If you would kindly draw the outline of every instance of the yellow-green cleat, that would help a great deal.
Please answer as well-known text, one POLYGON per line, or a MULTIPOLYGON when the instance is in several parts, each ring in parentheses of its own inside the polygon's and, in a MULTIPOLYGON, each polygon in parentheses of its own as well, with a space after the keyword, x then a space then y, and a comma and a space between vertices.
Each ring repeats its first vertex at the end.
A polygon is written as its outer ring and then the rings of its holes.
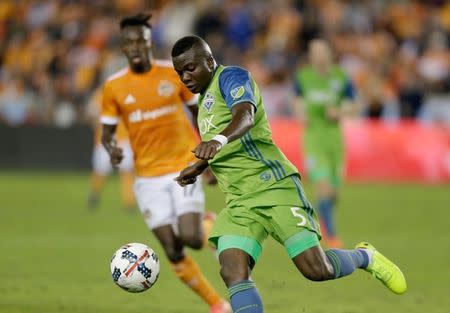
POLYGON ((402 272, 393 262, 388 259, 375 249, 376 248, 367 242, 361 242, 356 245, 355 249, 366 249, 372 252, 372 260, 368 267, 365 270, 369 272, 378 279, 387 287, 393 292, 397 294, 403 294, 407 289, 407 285, 406 281, 402 272))

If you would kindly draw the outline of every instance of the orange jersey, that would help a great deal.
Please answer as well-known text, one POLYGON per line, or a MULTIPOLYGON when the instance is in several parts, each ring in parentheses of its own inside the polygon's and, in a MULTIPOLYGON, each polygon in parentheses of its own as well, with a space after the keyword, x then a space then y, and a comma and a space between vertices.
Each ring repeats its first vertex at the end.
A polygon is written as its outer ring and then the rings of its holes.
MULTIPOLYGON (((90 115, 94 116, 95 120, 99 120, 99 116, 101 111, 102 105, 102 88, 97 88, 94 92, 89 102, 89 109, 90 115)), ((124 124, 121 120, 119 122, 116 129, 115 137, 118 142, 128 141, 128 134, 124 124)), ((97 124, 96 122, 94 142, 96 144, 101 144, 102 129, 102 125, 99 121, 97 124)))
POLYGON ((110 77, 104 86, 103 95, 101 120, 103 124, 116 124, 121 118, 127 128, 135 160, 135 168, 138 176, 159 176, 180 171, 195 159, 191 151, 195 146, 197 142, 195 133, 184 110, 184 104, 196 104, 196 98, 183 84, 169 62, 155 61, 148 72, 141 74, 134 73, 128 68, 123 69, 110 77))

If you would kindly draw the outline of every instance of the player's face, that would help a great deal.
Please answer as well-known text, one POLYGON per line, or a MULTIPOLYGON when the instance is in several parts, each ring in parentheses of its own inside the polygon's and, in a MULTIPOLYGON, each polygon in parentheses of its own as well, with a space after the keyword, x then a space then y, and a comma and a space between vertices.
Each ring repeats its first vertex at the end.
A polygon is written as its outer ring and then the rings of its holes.
POLYGON ((321 41, 315 41, 310 45, 309 50, 309 57, 310 61, 313 66, 321 68, 329 66, 331 62, 331 52, 329 46, 325 42, 321 41))
POLYGON ((121 46, 122 50, 125 54, 128 60, 129 64, 133 71, 140 72, 148 70, 150 66, 151 33, 150 29, 144 26, 128 26, 122 30, 121 35, 121 46))
POLYGON ((176 57, 172 58, 173 64, 181 80, 193 94, 200 93, 207 88, 213 76, 214 66, 214 61, 212 57, 204 51, 193 48, 176 57))

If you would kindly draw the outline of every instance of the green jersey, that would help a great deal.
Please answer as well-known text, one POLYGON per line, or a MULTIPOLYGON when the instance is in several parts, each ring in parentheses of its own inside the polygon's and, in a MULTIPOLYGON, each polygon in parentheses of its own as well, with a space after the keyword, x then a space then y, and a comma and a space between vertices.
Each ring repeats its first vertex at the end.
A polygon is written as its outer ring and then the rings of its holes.
POLYGON ((307 67, 299 71, 296 78, 296 90, 298 95, 303 97, 305 106, 305 112, 308 123, 307 122, 306 132, 321 132, 325 131, 330 132, 337 132, 339 135, 339 124, 328 120, 326 116, 326 108, 329 106, 340 106, 345 98, 353 99, 354 95, 352 84, 347 78, 345 73, 337 66, 332 66, 328 74, 324 76, 320 74, 311 67, 307 67))
POLYGON ((328 75, 321 75, 311 67, 306 67, 298 72, 296 82, 296 88, 298 95, 303 97, 307 122, 304 135, 304 149, 306 157, 306 165, 310 179, 314 182, 326 179, 336 186, 340 184, 343 166, 344 153, 343 140, 338 122, 330 121, 326 116, 327 107, 332 106, 340 106, 345 98, 353 99, 354 95, 352 84, 347 78, 344 72, 338 66, 332 66, 328 75))
POLYGON ((228 67, 218 66, 212 80, 206 90, 200 96, 199 103, 198 123, 201 137, 203 141, 208 141, 225 129, 231 121, 232 117, 231 110, 233 106, 243 102, 250 102, 255 106, 254 127, 242 137, 225 145, 222 149, 209 163, 210 167, 217 178, 220 189, 225 193, 228 207, 240 205, 244 202, 257 207, 298 203, 298 196, 292 192, 292 199, 287 197, 280 204, 280 199, 273 197, 274 193, 284 188, 284 184, 279 182, 291 175, 299 175, 297 170, 274 143, 259 89, 249 72, 241 68, 232 66, 228 67))

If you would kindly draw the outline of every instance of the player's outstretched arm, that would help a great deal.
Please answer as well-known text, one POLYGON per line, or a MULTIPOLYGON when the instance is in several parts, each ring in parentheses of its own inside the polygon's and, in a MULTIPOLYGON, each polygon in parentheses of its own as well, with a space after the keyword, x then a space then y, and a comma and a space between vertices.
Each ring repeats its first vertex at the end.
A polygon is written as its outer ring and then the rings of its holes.
POLYGON ((214 157, 226 143, 233 141, 241 137, 253 127, 254 121, 254 110, 255 108, 253 104, 249 102, 244 102, 234 105, 231 109, 232 117, 231 121, 225 129, 219 134, 209 141, 200 143, 192 152, 194 153, 196 157, 202 160, 208 160, 214 158, 214 157))
POLYGON ((102 140, 101 140, 103 145, 110 156, 111 163, 114 168, 117 169, 118 165, 119 165, 123 158, 123 150, 116 145, 116 139, 115 141, 114 136, 116 129, 116 125, 109 125, 103 124, 102 133, 102 140))
POLYGON ((179 175, 173 179, 177 181, 180 186, 184 186, 195 183, 197 178, 197 176, 201 175, 204 171, 209 165, 207 161, 203 160, 200 160, 193 164, 194 165, 189 166, 181 171, 179 175))

